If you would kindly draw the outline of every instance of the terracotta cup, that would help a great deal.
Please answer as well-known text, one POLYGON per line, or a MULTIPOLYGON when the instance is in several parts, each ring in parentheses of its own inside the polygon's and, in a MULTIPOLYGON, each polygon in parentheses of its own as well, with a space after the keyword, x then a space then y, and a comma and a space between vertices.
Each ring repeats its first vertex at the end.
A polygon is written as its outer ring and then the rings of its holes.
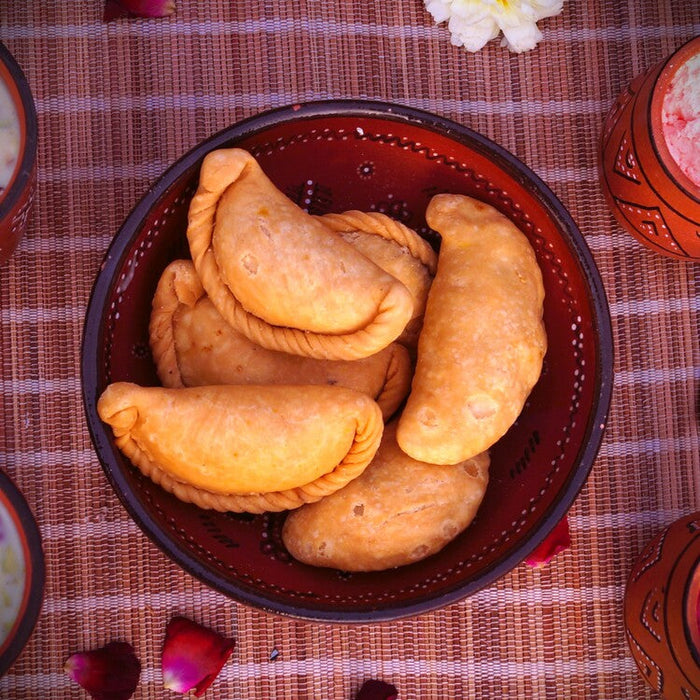
POLYGON ((646 246, 665 255, 689 261, 700 261, 700 187, 684 173, 671 155, 663 134, 662 119, 663 101, 680 67, 700 51, 700 37, 696 37, 682 46, 670 56, 633 80, 626 90, 619 96, 605 119, 600 140, 600 154, 601 185, 608 204, 620 225, 646 246))
POLYGON ((15 250, 25 232, 34 197, 36 178, 37 122, 35 107, 29 84, 19 65, 4 45, 0 42, 0 79, 7 87, 18 117, 20 132, 19 154, 12 177, 5 190, 0 193, 0 265, 6 262, 15 250))
POLYGON ((627 582, 624 601, 624 616, 627 638, 632 655, 643 677, 651 687, 667 699, 700 698, 700 511, 674 522, 647 544, 632 567, 627 582))

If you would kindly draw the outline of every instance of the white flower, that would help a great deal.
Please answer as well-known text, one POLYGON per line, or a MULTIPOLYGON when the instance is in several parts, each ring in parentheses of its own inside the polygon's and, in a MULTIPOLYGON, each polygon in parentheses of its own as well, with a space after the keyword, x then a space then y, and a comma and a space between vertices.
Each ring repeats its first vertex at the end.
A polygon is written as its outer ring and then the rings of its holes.
POLYGON ((533 49, 543 36, 536 24, 538 20, 559 14, 563 6, 563 0, 425 0, 426 8, 438 24, 447 20, 451 36, 451 43, 473 52, 477 51, 502 31, 504 36, 502 44, 517 53, 533 49))

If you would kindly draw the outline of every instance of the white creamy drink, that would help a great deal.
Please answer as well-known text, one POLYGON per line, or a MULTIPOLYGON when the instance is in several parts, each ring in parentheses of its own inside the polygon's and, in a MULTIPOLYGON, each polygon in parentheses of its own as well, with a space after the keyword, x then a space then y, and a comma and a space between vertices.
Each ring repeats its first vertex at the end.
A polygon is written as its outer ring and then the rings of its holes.
POLYGON ((12 178, 18 157, 20 142, 20 133, 18 116, 10 94, 5 83, 0 79, 0 197, 12 178))
POLYGON ((25 589, 26 567, 25 559, 18 532, 5 506, 0 502, 0 647, 5 642, 15 623, 21 607, 25 589))
POLYGON ((664 96, 662 112, 663 135, 668 148, 674 160, 689 179, 700 188, 700 53, 693 56, 680 66, 672 80, 668 93, 664 96))

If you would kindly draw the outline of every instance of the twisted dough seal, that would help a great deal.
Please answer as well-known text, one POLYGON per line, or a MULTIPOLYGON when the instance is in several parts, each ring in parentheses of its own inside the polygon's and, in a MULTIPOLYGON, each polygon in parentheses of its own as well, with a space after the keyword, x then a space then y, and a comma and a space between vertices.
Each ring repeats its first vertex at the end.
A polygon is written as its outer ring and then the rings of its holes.
POLYGON ((142 387, 126 381, 108 385, 98 401, 97 409, 101 419, 111 426, 117 446, 131 462, 147 476, 182 500, 206 508, 257 513, 289 509, 317 500, 341 487, 361 473, 376 453, 383 430, 381 411, 375 402, 364 394, 340 387, 322 386, 214 386, 172 389, 159 387, 142 387))
POLYGON ((416 347, 422 324, 428 294, 437 266, 437 255, 428 242, 412 229, 405 225, 380 212, 366 212, 352 210, 341 213, 332 213, 321 216, 320 220, 377 265, 404 284, 410 292, 413 300, 413 315, 397 341, 412 349, 416 347))
POLYGON ((318 220, 301 209, 276 188, 250 153, 240 149, 224 149, 209 153, 202 163, 198 188, 190 204, 187 235, 192 259, 203 286, 216 308, 227 321, 255 343, 265 348, 324 359, 355 359, 374 354, 397 338, 413 315, 413 305, 410 293, 403 284, 385 272, 318 220))
POLYGON ((325 384, 347 387, 366 394, 377 401, 385 418, 390 418, 408 393, 412 374, 411 362, 407 349, 395 342, 371 356, 353 361, 322 360, 265 349, 252 342, 225 321, 206 294, 190 260, 176 260, 166 267, 159 281, 153 300, 149 332, 150 342, 157 372, 164 386, 173 387, 227 384, 325 384))

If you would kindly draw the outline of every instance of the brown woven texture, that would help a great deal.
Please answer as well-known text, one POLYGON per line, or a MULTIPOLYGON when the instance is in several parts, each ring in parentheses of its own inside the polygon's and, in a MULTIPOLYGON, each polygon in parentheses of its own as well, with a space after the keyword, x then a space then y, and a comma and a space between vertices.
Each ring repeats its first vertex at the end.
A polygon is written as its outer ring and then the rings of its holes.
POLYGON ((132 642, 144 668, 134 699, 175 697, 161 687, 160 652, 165 626, 173 614, 186 615, 238 639, 235 653, 205 697, 243 700, 312 699, 351 700, 366 678, 380 678, 396 684, 401 700, 460 698, 655 698, 637 671, 623 635, 622 602, 627 572, 645 543, 672 520, 700 508, 699 403, 700 391, 700 268, 648 252, 617 226, 603 199, 597 175, 597 140, 605 112, 630 80, 700 31, 700 4, 686 0, 567 0, 561 15, 540 22, 545 39, 531 52, 515 56, 494 41, 474 55, 450 45, 446 26, 435 26, 421 0, 265 0, 179 0, 173 18, 102 22, 102 0, 65 0, 50 2, 0 2, 0 38, 23 66, 36 99, 40 131, 37 198, 26 236, 11 261, 0 269, 0 464, 22 488, 40 524, 47 561, 47 579, 42 613, 29 644, 0 684, 0 698, 37 700, 88 697, 62 670, 68 654, 119 639, 132 642), (133 524, 108 483, 91 446, 80 395, 79 359, 82 324, 91 287, 109 242, 132 207, 171 162, 212 133, 261 110, 307 100, 352 97, 388 100, 428 110, 482 132, 521 158, 554 190, 582 229, 602 274, 610 303, 616 348, 616 381, 608 429, 591 477, 569 513, 573 545, 540 571, 523 564, 495 584, 464 601, 413 619, 377 625, 333 626, 281 619, 244 607, 207 588, 168 559, 133 524))

